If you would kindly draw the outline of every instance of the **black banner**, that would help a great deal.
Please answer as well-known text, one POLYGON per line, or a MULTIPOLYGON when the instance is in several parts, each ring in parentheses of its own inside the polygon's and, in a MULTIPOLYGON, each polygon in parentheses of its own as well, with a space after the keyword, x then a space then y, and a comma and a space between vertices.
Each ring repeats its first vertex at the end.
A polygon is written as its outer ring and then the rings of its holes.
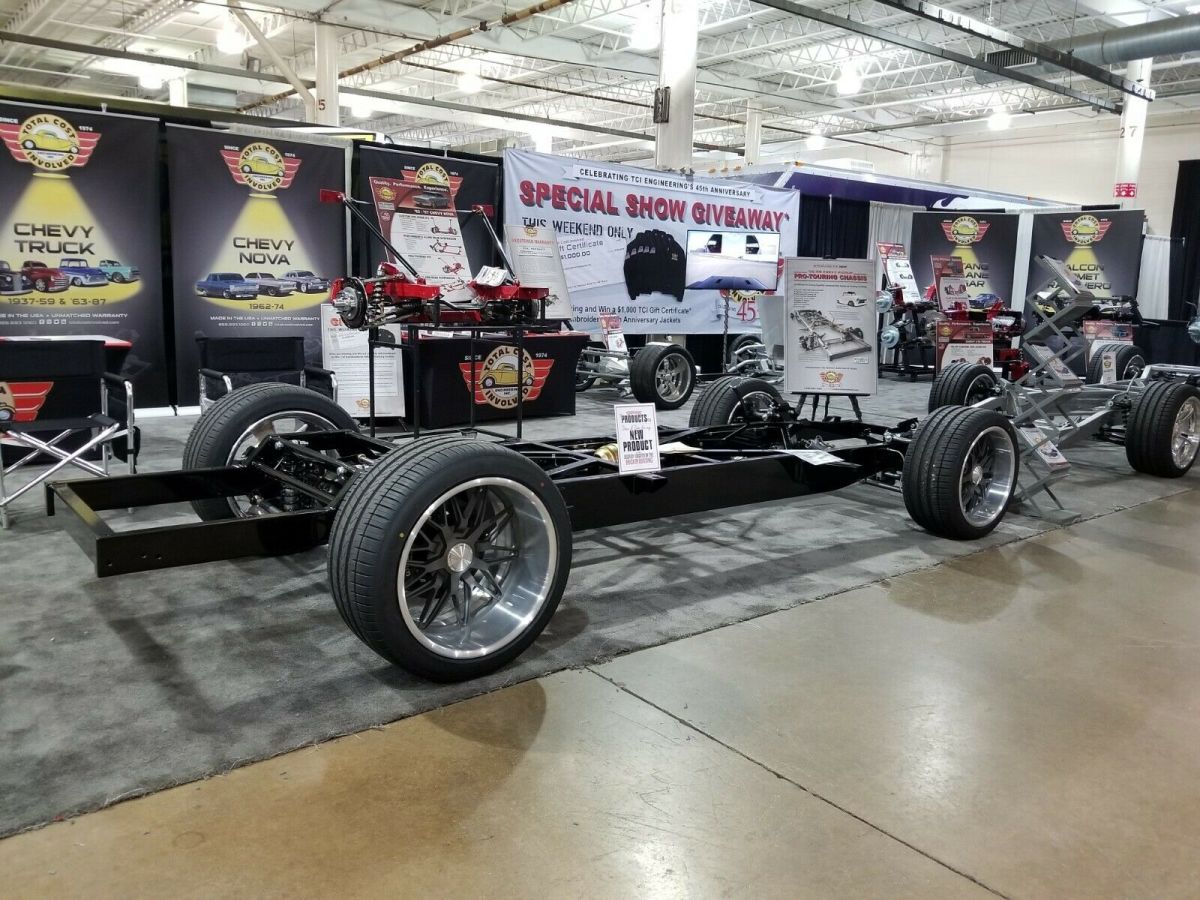
POLYGON ((1019 216, 1015 214, 994 214, 959 212, 919 212, 914 214, 910 247, 911 266, 919 286, 923 289, 934 281, 930 256, 953 256, 962 259, 970 305, 979 308, 989 307, 998 299, 1011 307, 1015 267, 1019 216))
MULTIPOLYGON (((494 226, 497 222, 501 174, 499 164, 360 145, 357 161, 355 197, 373 202, 375 220, 388 238, 423 277, 447 286, 449 296, 481 266, 496 264, 494 249, 482 221, 470 215, 473 208, 481 205, 494 226)), ((376 264, 385 257, 385 250, 378 241, 361 230, 356 232, 355 247, 360 272, 373 271, 376 264)))
POLYGON ((138 406, 159 406, 167 404, 161 272, 161 217, 157 171, 157 123, 153 120, 20 104, 0 104, 0 210, 0 335, 97 335, 132 343, 119 373, 133 381, 138 406))
POLYGON ((263 139, 172 125, 167 134, 179 403, 189 405, 197 402, 198 333, 210 338, 283 335, 304 337, 308 364, 321 365, 319 306, 329 298, 329 280, 344 274, 346 254, 343 209, 318 202, 320 188, 344 189, 345 153, 339 148, 263 139))
POLYGON ((1136 296, 1139 276, 1145 215, 1143 210, 1107 210, 1103 211, 1068 213, 1041 213, 1034 215, 1029 276, 1029 290, 1033 291, 1047 280, 1048 274, 1036 261, 1037 255, 1045 255, 1063 261, 1088 290, 1098 297, 1136 296))

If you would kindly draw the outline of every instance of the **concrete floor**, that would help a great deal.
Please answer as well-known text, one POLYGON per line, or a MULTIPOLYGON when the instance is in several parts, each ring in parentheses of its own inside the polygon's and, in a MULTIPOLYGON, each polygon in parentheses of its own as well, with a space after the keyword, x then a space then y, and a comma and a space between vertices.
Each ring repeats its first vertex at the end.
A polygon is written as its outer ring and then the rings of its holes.
POLYGON ((256 896, 678 897, 1196 897, 1200 889, 1200 556, 1200 492, 1186 492, 861 587, 829 598, 520 685, 0 841, 5 897, 256 896))

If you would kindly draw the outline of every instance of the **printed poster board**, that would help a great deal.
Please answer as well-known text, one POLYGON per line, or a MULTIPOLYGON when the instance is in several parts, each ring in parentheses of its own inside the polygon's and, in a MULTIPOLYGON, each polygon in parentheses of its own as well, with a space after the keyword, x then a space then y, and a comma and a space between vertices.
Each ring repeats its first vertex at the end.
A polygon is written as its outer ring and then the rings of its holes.
POLYGON ((911 245, 917 279, 927 284, 936 279, 936 272, 925 267, 925 261, 935 256, 951 256, 961 262, 962 271, 955 276, 964 278, 965 295, 956 298, 976 308, 992 307, 998 300, 1011 307, 1017 249, 1019 215, 1011 213, 916 212, 913 216, 911 245))
POLYGON ((935 336, 937 372, 954 363, 966 363, 992 366, 994 351, 992 323, 984 322, 968 322, 942 321, 937 324, 935 336))
POLYGON ((232 133, 172 125, 167 128, 168 172, 171 212, 175 326, 179 402, 185 406, 197 402, 198 351, 195 338, 201 333, 208 337, 302 336, 308 365, 322 365, 320 305, 328 301, 330 280, 343 274, 346 262, 344 211, 338 206, 319 203, 320 189, 344 187, 345 153, 339 148, 248 137, 232 133))
POLYGON ((534 287, 547 287, 550 291, 546 306, 546 319, 570 319, 572 315, 570 298, 556 235, 551 228, 544 226, 514 225, 505 225, 505 235, 508 252, 515 270, 514 274, 523 285, 534 287))
POLYGON ((903 244, 878 242, 877 247, 878 256, 882 270, 882 279, 889 287, 901 287, 904 301, 912 303, 920 301, 923 295, 914 275, 911 262, 903 244))
POLYGON ((155 120, 5 102, 0 105, 0 199, 0 336, 104 336, 133 344, 118 374, 133 382, 138 407, 166 406, 169 401, 163 317, 161 259, 161 207, 158 188, 158 127, 155 120))
POLYGON ((1031 291, 1046 281, 1048 274, 1036 261, 1038 254, 1062 261, 1084 288, 1099 298, 1136 296, 1140 271, 1145 215, 1143 210, 1105 210, 1079 213, 1040 213, 1033 216, 1031 255, 1029 266, 1029 283, 1031 291))
MULTIPOLYGON (((370 388, 368 346, 368 331, 347 328, 331 303, 321 305, 322 339, 324 367, 334 372, 337 379, 339 405, 353 416, 366 418, 370 413, 370 388)), ((381 417, 402 417, 405 413, 403 385, 403 370, 400 351, 377 347, 374 355, 375 377, 375 415, 381 417)), ((383 326, 380 331, 388 331, 398 343, 405 329, 383 326)))
POLYGON ((814 258, 791 258, 785 261, 786 308, 785 387, 791 393, 851 395, 871 395, 877 391, 876 335, 877 317, 874 300, 874 262, 867 260, 829 260, 814 258))

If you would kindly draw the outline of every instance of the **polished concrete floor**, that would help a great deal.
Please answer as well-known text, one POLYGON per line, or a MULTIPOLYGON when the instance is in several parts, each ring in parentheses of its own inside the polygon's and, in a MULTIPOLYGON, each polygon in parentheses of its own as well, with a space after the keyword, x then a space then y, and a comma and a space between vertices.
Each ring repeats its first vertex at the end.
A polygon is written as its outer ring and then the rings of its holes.
POLYGON ((530 897, 1197 897, 1200 883, 1200 491, 1176 495, 598 664, 550 675, 394 723, 0 841, 0 895, 7 897, 321 896, 530 897))

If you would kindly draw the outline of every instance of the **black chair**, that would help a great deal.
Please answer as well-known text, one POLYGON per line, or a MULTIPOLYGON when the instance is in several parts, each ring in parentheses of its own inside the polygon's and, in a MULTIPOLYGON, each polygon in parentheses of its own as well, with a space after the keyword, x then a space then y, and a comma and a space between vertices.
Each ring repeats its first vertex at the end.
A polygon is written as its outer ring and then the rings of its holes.
POLYGON ((238 387, 261 382, 284 382, 310 388, 336 401, 337 389, 336 377, 332 371, 306 364, 303 337, 232 337, 212 338, 196 335, 200 361, 199 378, 200 403, 202 411, 221 397, 238 387))
POLYGON ((13 501, 66 467, 71 465, 95 475, 107 475, 113 450, 127 461, 129 474, 136 473, 136 433, 132 383, 106 371, 104 342, 100 340, 30 341, 0 341, 0 435, 24 453, 6 468, 0 460, 0 528, 9 528, 8 507, 13 501), (10 494, 5 482, 19 469, 43 456, 56 460, 53 465, 10 494), (99 451, 100 465, 86 459, 99 451))

